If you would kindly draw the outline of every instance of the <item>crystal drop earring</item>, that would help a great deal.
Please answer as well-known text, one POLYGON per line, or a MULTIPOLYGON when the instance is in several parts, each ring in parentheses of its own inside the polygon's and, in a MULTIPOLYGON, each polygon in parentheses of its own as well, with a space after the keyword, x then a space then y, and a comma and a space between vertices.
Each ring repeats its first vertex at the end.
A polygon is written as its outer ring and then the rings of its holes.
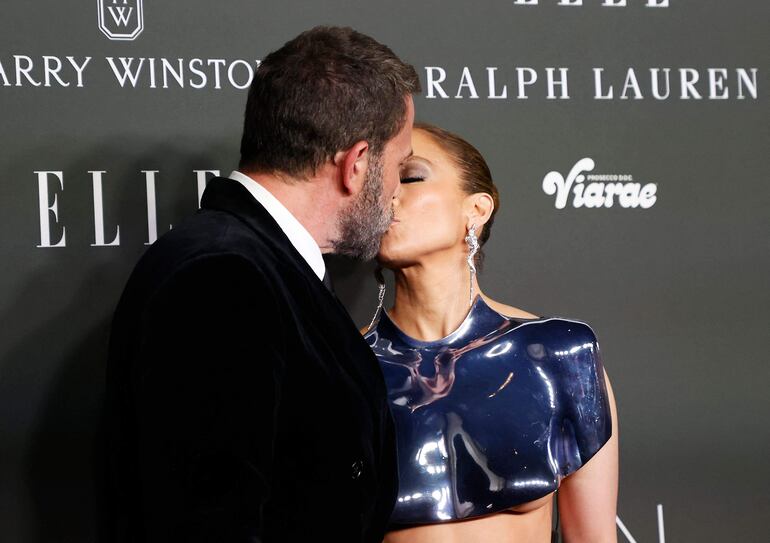
POLYGON ((371 330, 380 314, 382 310, 384 299, 386 287, 385 280, 382 272, 382 268, 378 266, 375 270, 374 274, 378 284, 378 304, 369 326, 367 328, 367 332, 371 330))
POLYGON ((473 303, 474 279, 476 275, 476 270, 474 258, 479 248, 478 239, 476 235, 476 226, 472 224, 469 228, 465 240, 468 246, 468 250, 467 263, 469 268, 470 274, 469 304, 472 305, 473 303))

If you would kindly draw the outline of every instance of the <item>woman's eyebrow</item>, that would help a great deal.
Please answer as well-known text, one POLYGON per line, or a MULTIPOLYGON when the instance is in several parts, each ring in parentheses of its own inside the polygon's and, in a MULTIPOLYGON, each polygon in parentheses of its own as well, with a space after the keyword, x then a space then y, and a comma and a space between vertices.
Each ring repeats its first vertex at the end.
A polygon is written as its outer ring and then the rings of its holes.
POLYGON ((411 161, 415 161, 422 162, 428 165, 432 165, 432 163, 429 159, 416 155, 412 155, 409 160, 411 161))

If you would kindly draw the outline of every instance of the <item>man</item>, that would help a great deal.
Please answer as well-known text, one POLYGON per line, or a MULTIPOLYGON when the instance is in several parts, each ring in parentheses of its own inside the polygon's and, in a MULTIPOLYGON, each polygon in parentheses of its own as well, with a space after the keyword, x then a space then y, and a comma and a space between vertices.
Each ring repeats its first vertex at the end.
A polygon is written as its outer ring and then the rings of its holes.
POLYGON ((322 253, 331 252, 372 259, 392 218, 391 199, 399 184, 399 166, 411 154, 412 94, 420 89, 415 70, 373 39, 347 28, 319 27, 305 32, 266 57, 255 74, 246 109, 239 172, 209 181, 198 213, 157 241, 140 260, 124 291, 114 317, 108 368, 108 430, 110 434, 110 508, 108 536, 112 541, 187 541, 238 542, 330 540, 380 542, 395 499, 397 479, 393 430, 377 361, 327 284, 322 253))

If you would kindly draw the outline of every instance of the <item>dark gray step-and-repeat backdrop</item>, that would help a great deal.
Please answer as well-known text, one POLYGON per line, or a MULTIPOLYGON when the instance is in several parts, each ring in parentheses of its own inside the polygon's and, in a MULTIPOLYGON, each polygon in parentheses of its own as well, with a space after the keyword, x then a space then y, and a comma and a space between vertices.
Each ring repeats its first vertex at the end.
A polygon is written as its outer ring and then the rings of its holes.
MULTIPOLYGON (((246 89, 258 60, 304 29, 320 24, 350 25, 383 41, 418 68, 425 90, 416 100, 417 118, 459 132, 484 152, 500 188, 502 204, 489 242, 482 286, 492 297, 538 314, 567 316, 589 321, 598 333, 619 406, 621 450, 618 538, 622 542, 766 541, 768 463, 768 234, 770 152, 768 81, 770 3, 763 0, 649 0, 301 1, 158 2, 151 0, 3 1, 0 22, 0 234, 0 539, 4 542, 92 541, 96 511, 94 435, 102 397, 105 350, 111 313, 132 266, 149 243, 195 209, 207 179, 236 165, 246 89)), ((377 300, 371 266, 331 259, 338 290, 358 323, 367 323, 377 300)))

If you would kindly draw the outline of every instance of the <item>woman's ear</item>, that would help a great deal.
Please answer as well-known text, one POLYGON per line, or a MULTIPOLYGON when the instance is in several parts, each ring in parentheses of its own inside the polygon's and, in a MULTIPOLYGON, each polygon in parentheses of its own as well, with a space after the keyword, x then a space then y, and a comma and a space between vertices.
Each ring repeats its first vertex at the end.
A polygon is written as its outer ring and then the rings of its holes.
POLYGON ((489 220, 494 210, 494 201, 490 195, 486 193, 475 193, 467 197, 466 201, 468 222, 465 228, 468 228, 472 225, 476 225, 477 229, 486 224, 489 220))

